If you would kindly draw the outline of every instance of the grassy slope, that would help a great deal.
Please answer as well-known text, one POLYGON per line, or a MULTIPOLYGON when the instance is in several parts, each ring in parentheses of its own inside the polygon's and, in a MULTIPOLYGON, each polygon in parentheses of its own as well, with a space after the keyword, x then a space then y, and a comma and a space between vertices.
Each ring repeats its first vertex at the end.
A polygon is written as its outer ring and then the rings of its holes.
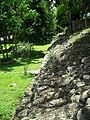
MULTIPOLYGON (((23 95, 24 90, 29 86, 30 82, 31 81, 33 77, 31 76, 27 77, 29 76, 24 76, 24 66, 26 63, 26 62, 22 62, 19 60, 16 61, 16 62, 10 65, 6 65, 0 66, 0 120, 10 120, 10 117, 12 113, 15 109, 20 100, 23 95), (11 87, 11 84, 16 84, 16 86, 11 87)), ((47 48, 48 48, 49 45, 44 45, 46 46, 35 46, 35 50, 37 51, 35 55, 35 56, 32 57, 31 60, 28 60, 27 63, 28 69, 38 69, 42 61, 42 57, 38 56, 40 55, 40 52, 44 52, 45 53, 47 48)))

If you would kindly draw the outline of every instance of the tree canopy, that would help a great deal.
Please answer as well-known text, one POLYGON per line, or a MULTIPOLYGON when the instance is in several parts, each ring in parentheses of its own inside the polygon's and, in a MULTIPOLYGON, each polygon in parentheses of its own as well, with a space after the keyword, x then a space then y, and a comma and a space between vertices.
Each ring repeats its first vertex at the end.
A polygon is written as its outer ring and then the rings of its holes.
POLYGON ((70 31, 74 31, 74 25, 76 20, 85 20, 84 25, 86 28, 88 24, 87 20, 88 17, 90 21, 90 1, 88 0, 9 0, 1 0, 0 5, 0 10, 1 14, 0 19, 0 32, 1 30, 0 36, 4 36, 13 35, 16 40, 19 41, 33 42, 40 43, 40 42, 43 43, 48 39, 54 34, 63 30, 63 28, 67 27, 70 31))

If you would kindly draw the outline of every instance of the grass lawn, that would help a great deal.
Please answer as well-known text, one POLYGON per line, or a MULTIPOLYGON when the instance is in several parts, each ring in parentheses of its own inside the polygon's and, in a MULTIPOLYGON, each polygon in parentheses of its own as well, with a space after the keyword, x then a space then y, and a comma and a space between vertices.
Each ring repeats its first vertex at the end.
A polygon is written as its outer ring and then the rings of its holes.
POLYGON ((27 62, 28 69, 31 70, 31 69, 34 70, 40 69, 39 68, 42 61, 42 59, 44 55, 43 53, 45 53, 47 49, 49 46, 50 45, 46 45, 42 46, 34 46, 34 50, 35 50, 34 52, 35 54, 32 53, 32 56, 30 60, 22 62, 20 59, 15 60, 15 62, 11 64, 7 65, 1 65, 0 68, 0 120, 10 120, 10 118, 13 112, 14 112, 17 105, 21 99, 26 88, 29 86, 30 82, 33 78, 33 77, 29 75, 30 76, 24 76, 24 67, 27 62), (15 86, 10 85, 12 84, 15 84, 15 86))

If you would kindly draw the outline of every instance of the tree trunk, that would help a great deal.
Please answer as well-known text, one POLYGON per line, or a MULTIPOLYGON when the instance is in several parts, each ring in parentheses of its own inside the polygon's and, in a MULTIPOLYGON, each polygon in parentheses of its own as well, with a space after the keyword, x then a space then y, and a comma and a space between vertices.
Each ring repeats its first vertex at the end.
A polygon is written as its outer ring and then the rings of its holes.
POLYGON ((4 50, 3 51, 3 46, 1 46, 1 50, 3 58, 5 59, 4 50))
POLYGON ((84 7, 85 19, 85 29, 87 26, 87 10, 88 2, 89 1, 85 0, 84 7))
POLYGON ((69 11, 68 15, 69 27, 70 33, 72 33, 72 24, 71 15, 71 11, 69 11))
POLYGON ((72 20, 72 27, 73 33, 75 30, 75 22, 76 21, 72 20))
POLYGON ((87 9, 85 9, 85 29, 87 26, 87 9))
POLYGON ((6 58, 8 58, 7 46, 7 36, 5 36, 4 39, 4 46, 6 53, 6 58))

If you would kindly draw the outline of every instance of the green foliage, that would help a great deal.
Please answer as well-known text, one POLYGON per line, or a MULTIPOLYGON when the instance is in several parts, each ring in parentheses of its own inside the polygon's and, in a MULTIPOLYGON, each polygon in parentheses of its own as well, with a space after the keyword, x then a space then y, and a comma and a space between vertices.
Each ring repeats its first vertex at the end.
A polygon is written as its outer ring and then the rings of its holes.
POLYGON ((3 0, 5 1, 1 1, 1 10, 0 23, 2 31, 1 35, 4 36, 10 34, 12 34, 16 36, 16 39, 20 40, 18 41, 35 42, 41 42, 38 40, 43 40, 45 37, 47 40, 48 36, 48 35, 45 34, 48 33, 55 31, 56 24, 55 21, 55 16, 51 8, 52 7, 48 5, 48 1, 40 0, 41 1, 25 0, 19 0, 21 1, 15 0, 9 1, 3 0))
MULTIPOLYGON (((22 41, 34 43, 41 43, 45 44, 49 38, 50 40, 52 36, 52 35, 57 32, 61 32, 63 30, 60 28, 69 27, 72 31, 72 21, 84 19, 87 19, 87 15, 90 11, 90 7, 89 0, 49 0, 10 0, 12 1, 6 0, 1 0, 0 4, 1 6, 1 10, 0 8, 1 13, 0 20, 0 27, 1 31, 0 36, 6 36, 9 34, 13 35, 16 42, 17 41, 22 41)), ((86 22, 85 25, 86 27, 86 22)))
POLYGON ((19 42, 17 45, 16 52, 15 50, 14 54, 19 54, 21 56, 19 57, 25 58, 29 58, 32 50, 34 49, 34 47, 33 43, 31 44, 32 43, 19 42))
MULTIPOLYGON (((56 0, 57 12, 57 19, 58 23, 57 21, 58 26, 57 27, 57 31, 60 32, 60 27, 63 27, 68 26, 70 30, 71 31, 75 29, 73 29, 73 25, 72 21, 76 21, 77 20, 79 21, 83 19, 84 20, 85 18, 85 20, 87 19, 87 15, 90 11, 90 6, 89 2, 90 2, 89 0, 59 0, 61 1, 56 0)), ((86 24, 82 26, 84 27, 85 26, 86 28, 87 24, 88 23, 83 23, 86 24)))
POLYGON ((59 31, 63 31, 59 28, 67 26, 68 22, 68 18, 67 13, 65 7, 65 5, 63 4, 59 4, 61 5, 57 6, 57 16, 58 24, 57 22, 58 26, 57 28, 59 31))

